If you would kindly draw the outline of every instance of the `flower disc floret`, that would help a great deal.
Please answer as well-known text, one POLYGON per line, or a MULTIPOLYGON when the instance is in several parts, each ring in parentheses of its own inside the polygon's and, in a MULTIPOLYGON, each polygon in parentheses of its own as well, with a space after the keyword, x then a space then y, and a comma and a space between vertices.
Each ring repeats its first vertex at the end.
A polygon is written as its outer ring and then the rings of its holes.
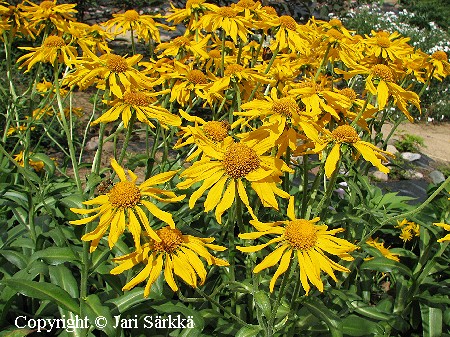
POLYGON ((275 8, 271 6, 263 6, 261 9, 267 13, 267 14, 276 16, 277 14, 277 12, 275 8))
POLYGON ((222 7, 218 10, 217 14, 223 17, 231 18, 235 18, 237 15, 237 13, 232 9, 228 7, 222 7))
POLYGON ((128 10, 122 15, 129 21, 135 21, 139 19, 139 17, 140 17, 138 12, 134 10, 128 10))
POLYGON ((286 27, 287 29, 295 31, 297 28, 297 24, 295 20, 290 16, 284 15, 285 16, 280 16, 280 21, 282 26, 286 27))
POLYGON ((445 52, 440 50, 435 52, 431 55, 432 58, 437 60, 440 61, 447 61, 448 57, 446 53, 445 52))
POLYGON ((52 48, 60 48, 66 46, 66 44, 62 38, 58 36, 48 36, 43 43, 44 48, 45 47, 52 48))
POLYGON ((340 94, 345 96, 351 100, 351 101, 355 101, 357 97, 356 92, 351 88, 345 88, 339 91, 340 94))
POLYGON ((109 201, 114 207, 119 208, 132 208, 138 204, 141 199, 141 195, 140 191, 136 185, 132 182, 128 181, 120 181, 114 185, 109 193, 109 201))
POLYGON ((383 79, 385 81, 390 82, 394 82, 394 78, 393 74, 391 70, 388 66, 382 64, 378 64, 374 66, 373 66, 371 70, 372 74, 376 77, 383 79))
POLYGON ((224 72, 224 75, 227 76, 234 75, 236 73, 243 71, 244 68, 240 65, 236 64, 231 64, 229 65, 228 65, 224 72))
POLYGON ((360 139, 355 129, 349 125, 341 125, 343 126, 339 126, 332 132, 332 136, 335 141, 339 143, 348 143, 350 144, 358 142, 360 139))
POLYGON ((221 57, 221 52, 219 50, 215 49, 216 50, 212 50, 208 53, 209 57, 214 59, 215 57, 216 59, 221 57))
POLYGON ((171 253, 178 249, 178 248, 183 242, 182 232, 175 228, 171 228, 167 226, 156 231, 157 235, 162 240, 159 242, 152 240, 153 244, 153 250, 160 252, 171 253))
POLYGON ((342 24, 341 20, 337 19, 331 19, 329 22, 330 25, 336 27, 341 27, 342 25, 342 24))
POLYGON ((202 71, 196 69, 192 69, 187 75, 187 77, 188 81, 194 84, 204 84, 208 83, 207 77, 205 75, 202 71))
POLYGON ((299 110, 298 106, 295 101, 289 98, 282 98, 278 100, 273 102, 272 109, 275 113, 288 117, 292 117, 292 111, 295 110, 299 110))
POLYGON ((221 121, 222 122, 216 121, 208 121, 210 122, 206 122, 203 126, 203 130, 207 136, 207 137, 216 142, 220 142, 225 139, 228 135, 228 131, 230 130, 230 126, 229 123, 221 121))
POLYGON ((106 63, 106 67, 112 71, 116 73, 122 73, 128 70, 128 65, 126 61, 123 57, 119 55, 112 54, 108 56, 106 63))
POLYGON ((55 5, 53 1, 43 1, 39 6, 42 8, 47 10, 52 8, 56 6, 55 5))
POLYGON ((223 162, 224 167, 226 173, 234 179, 238 179, 244 177, 251 172, 259 168, 260 166, 260 160, 256 152, 245 144, 237 143, 233 143, 228 149, 224 155, 223 162))
POLYGON ((377 38, 377 45, 383 48, 389 48, 391 44, 391 42, 388 37, 384 36, 380 36, 378 37, 377 38))
POLYGON ((252 8, 257 4, 252 0, 240 0, 236 5, 243 8, 252 8))
POLYGON ((124 94, 123 98, 124 102, 131 105, 142 106, 148 106, 149 104, 149 100, 147 96, 143 93, 139 92, 129 92, 124 94))
POLYGON ((302 219, 297 219, 288 222, 285 228, 284 237, 291 247, 297 250, 307 250, 315 246, 317 239, 317 230, 314 224, 306 220, 302 219))

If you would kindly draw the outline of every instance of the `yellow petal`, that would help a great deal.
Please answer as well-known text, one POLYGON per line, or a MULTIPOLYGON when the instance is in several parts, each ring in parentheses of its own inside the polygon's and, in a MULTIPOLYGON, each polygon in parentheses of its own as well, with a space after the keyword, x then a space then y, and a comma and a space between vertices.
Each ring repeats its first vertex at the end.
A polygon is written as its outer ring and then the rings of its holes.
POLYGON ((172 217, 172 214, 169 213, 161 210, 156 206, 152 203, 146 200, 141 200, 141 202, 153 215, 170 225, 171 228, 175 228, 175 224, 172 217))
POLYGON ((235 197, 235 181, 231 180, 228 185, 227 189, 225 191, 221 201, 220 202, 217 206, 216 209, 215 213, 216 219, 220 225, 221 223, 222 225, 222 218, 221 220, 222 215, 226 210, 230 208, 234 201, 235 197))
POLYGON ((333 173, 336 169, 337 163, 339 161, 340 155, 340 144, 336 143, 328 155, 325 165, 325 173, 328 178, 330 178, 333 173))
POLYGON ((256 266, 252 272, 257 273, 265 269, 274 265, 280 260, 282 256, 284 251, 288 248, 288 245, 284 244, 276 249, 264 258, 263 261, 256 266))
POLYGON ((111 161, 111 165, 121 181, 127 181, 124 169, 120 166, 114 158, 112 158, 111 161))
POLYGON ((288 269, 291 257, 292 251, 292 249, 288 249, 283 255, 280 261, 280 263, 275 273, 270 282, 269 288, 271 293, 272 292, 277 279, 282 274, 288 269))

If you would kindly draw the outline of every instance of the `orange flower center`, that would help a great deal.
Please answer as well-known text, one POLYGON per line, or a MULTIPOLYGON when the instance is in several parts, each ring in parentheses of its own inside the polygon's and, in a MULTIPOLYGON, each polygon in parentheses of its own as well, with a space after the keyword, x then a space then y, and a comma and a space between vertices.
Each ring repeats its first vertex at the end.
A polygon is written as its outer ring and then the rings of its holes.
POLYGON ((243 8, 251 8, 255 7, 256 3, 252 0, 240 0, 236 5, 243 8))
POLYGON ((196 69, 192 69, 187 75, 187 77, 188 81, 194 84, 206 84, 208 81, 206 77, 202 71, 196 69))
POLYGON ((115 184, 112 188, 109 193, 109 201, 114 207, 119 208, 132 208, 138 204, 141 199, 141 195, 140 191, 136 185, 132 182, 128 181, 122 181, 115 184))
POLYGON ((177 46, 180 47, 187 45, 190 45, 190 41, 187 37, 183 36, 182 36, 175 38, 172 43, 177 46))
POLYGON ((55 5, 53 1, 43 1, 40 5, 40 7, 46 10, 53 8, 55 5))
POLYGON ((194 5, 199 5, 205 2, 205 0, 188 0, 186 3, 186 8, 191 8, 193 4, 194 5))
POLYGON ((354 90, 350 88, 345 88, 339 91, 340 94, 345 96, 351 100, 351 101, 355 101, 357 97, 357 96, 354 90))
POLYGON ((232 18, 236 17, 237 15, 237 14, 232 8, 228 7, 221 7, 217 12, 217 14, 223 17, 232 18))
POLYGON ((249 173, 255 170, 260 167, 260 160, 256 152, 245 144, 237 143, 233 143, 227 150, 224 156, 223 163, 226 173, 233 178, 236 179, 244 177, 249 173))
POLYGON ((175 251, 183 242, 183 237, 181 231, 177 229, 173 229, 167 226, 156 231, 156 233, 161 240, 161 242, 157 242, 153 240, 153 249, 159 252, 171 253, 175 251))
POLYGON ((297 24, 295 20, 290 16, 286 16, 280 16, 280 21, 281 25, 290 30, 291 30, 295 31, 297 28, 297 24))
POLYGON ((291 247, 297 250, 307 250, 315 246, 317 239, 317 230, 314 224, 304 219, 297 219, 288 222, 285 228, 284 235, 285 240, 289 243, 291 247))
POLYGON ((212 140, 216 142, 220 142, 228 136, 228 132, 230 129, 230 125, 228 122, 224 121, 208 121, 210 122, 206 122, 203 126, 203 130, 208 137, 212 140))
POLYGON ((340 27, 342 26, 342 22, 338 19, 331 19, 329 22, 330 25, 336 27, 340 27))
POLYGON ((113 54, 110 54, 107 59, 106 63, 106 67, 112 71, 118 73, 122 73, 128 70, 128 65, 125 59, 121 56, 113 54))
POLYGON ((440 61, 447 61, 448 58, 446 53, 443 51, 438 51, 434 52, 431 56, 433 58, 440 61))
POLYGON ((129 92, 124 94, 123 98, 124 102, 130 105, 141 106, 148 106, 149 104, 149 98, 144 93, 140 92, 129 92))
POLYGON ((382 36, 378 36, 377 39, 377 45, 383 48, 388 48, 391 44, 391 42, 388 37, 382 36))
POLYGON ((338 127, 332 132, 332 136, 335 141, 340 143, 344 142, 345 143, 355 143, 360 140, 358 135, 356 131, 352 126, 348 125, 342 125, 338 127))
POLYGON ((66 46, 66 44, 62 38, 57 36, 48 36, 43 43, 44 48, 45 47, 52 48, 60 48, 66 46))
POLYGON ((276 16, 277 14, 277 12, 275 8, 271 6, 264 6, 263 5, 262 10, 266 12, 267 14, 276 16))
POLYGON ((225 77, 226 76, 230 76, 240 72, 243 71, 244 68, 240 65, 236 64, 231 64, 229 65, 228 65, 224 72, 225 77))
POLYGON ((391 70, 388 66, 382 64, 378 64, 374 66, 373 66, 371 70, 372 74, 376 77, 380 78, 388 82, 394 82, 394 78, 393 74, 391 70))
POLYGON ((140 16, 138 12, 134 10, 127 10, 123 15, 126 19, 128 21, 136 21, 138 20, 140 16))
POLYGON ((337 30, 333 28, 333 29, 328 30, 328 35, 338 40, 343 38, 343 34, 337 30))
POLYGON ((291 98, 286 97, 280 99, 273 102, 272 107, 272 111, 276 113, 287 117, 291 117, 293 111, 298 111, 300 110, 296 102, 291 98))
POLYGON ((221 58, 221 52, 219 50, 215 49, 216 50, 211 50, 208 54, 210 58, 216 58, 214 59, 221 58))

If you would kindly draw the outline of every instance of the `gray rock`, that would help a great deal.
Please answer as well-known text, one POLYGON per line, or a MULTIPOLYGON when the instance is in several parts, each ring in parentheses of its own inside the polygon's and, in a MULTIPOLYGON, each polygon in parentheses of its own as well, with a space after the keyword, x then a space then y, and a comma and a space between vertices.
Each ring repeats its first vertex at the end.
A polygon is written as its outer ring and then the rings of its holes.
POLYGON ((98 136, 94 136, 86 143, 85 148, 88 151, 93 151, 97 149, 98 147, 99 142, 99 138, 98 136))
POLYGON ((375 171, 371 173, 372 177, 378 181, 388 181, 388 176, 387 174, 380 171, 375 171))
POLYGON ((421 155, 417 153, 406 152, 402 152, 404 153, 401 153, 401 157, 405 160, 410 162, 418 160, 421 158, 421 155))
POLYGON ((390 145, 387 145, 386 151, 391 153, 394 154, 398 153, 398 152, 397 148, 393 145, 389 144, 390 145))
POLYGON ((435 170, 429 173, 430 180, 431 179, 433 183, 434 184, 439 184, 445 181, 445 177, 443 173, 437 170, 435 170))
POLYGON ((412 170, 407 170, 405 173, 405 177, 412 180, 423 179, 424 177, 424 175, 420 172, 412 170))

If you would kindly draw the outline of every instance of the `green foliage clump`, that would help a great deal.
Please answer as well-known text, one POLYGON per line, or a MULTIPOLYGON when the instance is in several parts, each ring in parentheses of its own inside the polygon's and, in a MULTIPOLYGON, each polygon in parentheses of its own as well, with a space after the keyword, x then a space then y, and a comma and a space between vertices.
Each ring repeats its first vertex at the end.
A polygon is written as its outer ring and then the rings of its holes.
POLYGON ((400 139, 395 142, 395 146, 399 152, 414 152, 416 153, 420 151, 420 147, 424 147, 425 146, 423 137, 415 135, 407 134, 403 134, 405 135, 401 135, 401 139, 400 139))

